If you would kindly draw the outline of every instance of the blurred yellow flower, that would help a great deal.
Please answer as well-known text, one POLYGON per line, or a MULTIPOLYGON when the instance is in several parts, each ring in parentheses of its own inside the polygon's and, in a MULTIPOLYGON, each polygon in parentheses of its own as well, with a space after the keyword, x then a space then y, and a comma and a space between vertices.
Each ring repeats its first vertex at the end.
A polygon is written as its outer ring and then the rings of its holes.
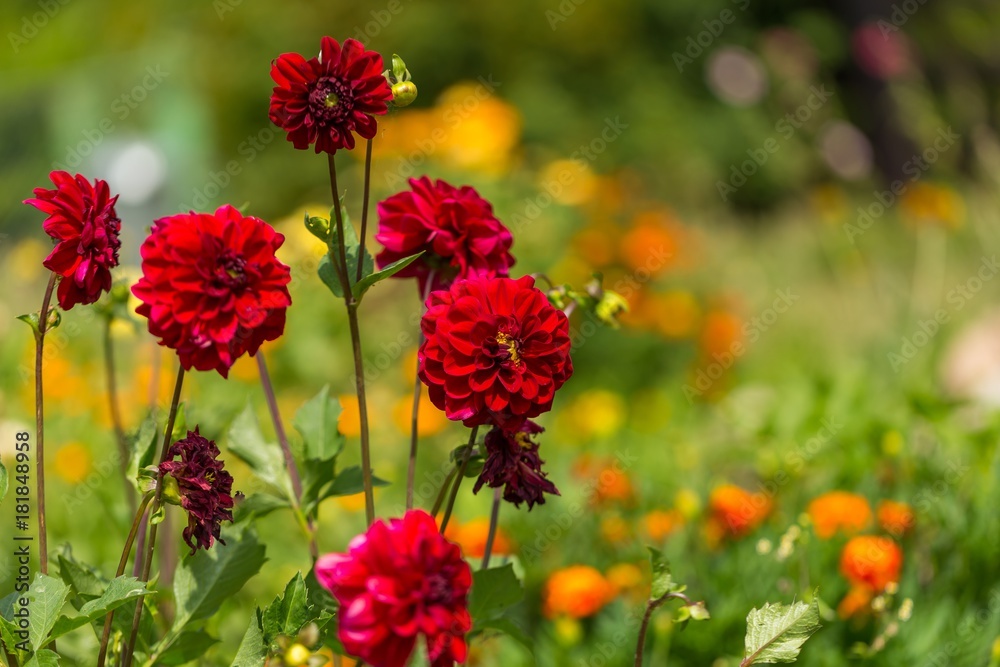
MULTIPOLYGON (((444 413, 434 406, 424 388, 421 394, 418 409, 418 437, 429 437, 441 432, 447 426, 449 422, 444 413)), ((413 399, 411 395, 399 398, 393 409, 393 422, 400 433, 408 435, 412 429, 412 415, 413 399)))
POLYGON ((600 389, 593 389, 580 394, 559 415, 561 425, 580 439, 605 438, 613 435, 619 431, 625 421, 627 408, 622 397, 611 391, 600 389))
POLYGON ((597 179, 587 163, 579 160, 560 159, 551 162, 544 167, 539 175, 539 189, 551 195, 556 202, 566 205, 579 205, 591 199, 596 191, 597 179))
POLYGON ((574 236, 572 243, 574 251, 592 270, 606 267, 614 261, 614 240, 617 236, 617 230, 610 225, 595 224, 583 229, 574 236))
POLYGON ((960 195, 950 188, 927 182, 918 181, 910 186, 907 191, 903 193, 901 200, 901 207, 908 221, 913 225, 930 224, 935 224, 954 229, 962 226, 965 214, 965 205, 960 195))
POLYGON ((631 598, 645 598, 648 593, 648 586, 643 569, 634 563, 618 563, 607 570, 606 577, 613 587, 616 595, 624 595, 631 598))
POLYGON ((623 518, 617 515, 610 515, 602 518, 600 522, 600 530, 602 538, 608 543, 614 545, 619 545, 625 543, 630 537, 630 526, 623 518))
POLYGON ((817 186, 810 192, 809 199, 811 207, 824 222, 831 223, 842 220, 848 211, 848 200, 842 188, 834 183, 828 183, 817 186))
POLYGON ((615 588, 597 569, 584 565, 573 565, 552 573, 545 585, 543 607, 544 614, 549 618, 564 616, 577 619, 592 616, 602 609, 615 595, 615 588))
POLYGON ((839 532, 849 535, 865 529, 870 523, 872 516, 871 508, 866 498, 857 494, 841 491, 833 491, 817 497, 808 504, 807 512, 814 527, 815 534, 822 539, 829 539, 839 532))
POLYGON ((681 489, 675 494, 674 505, 684 519, 690 520, 697 516, 701 509, 701 502, 697 493, 690 489, 681 489))
POLYGON ((345 437, 354 437, 360 435, 360 414, 358 400, 356 395, 341 395, 338 397, 342 410, 338 420, 338 429, 345 437))
POLYGON ((518 110, 500 99, 482 83, 465 82, 449 87, 441 96, 435 108, 443 123, 445 135, 441 148, 441 161, 456 168, 480 171, 491 174, 503 173, 511 163, 513 150, 520 141, 522 119, 518 110))
POLYGON ((337 504, 343 509, 349 512, 359 512, 365 509, 366 501, 364 492, 346 496, 337 496, 336 499, 337 504))
POLYGON ((700 316, 700 307, 694 295, 689 292, 678 290, 673 290, 660 295, 655 296, 650 299, 654 325, 659 332, 665 336, 672 338, 686 338, 692 335, 697 328, 700 316))
POLYGON ((8 260, 12 271, 18 278, 19 283, 28 284, 40 278, 44 270, 42 263, 52 249, 51 243, 44 243, 36 237, 31 236, 23 239, 15 245, 8 260))
POLYGON ((86 478, 91 469, 91 455, 87 448, 76 442, 71 442, 59 448, 55 454, 53 463, 57 477, 70 484, 78 484, 86 478))

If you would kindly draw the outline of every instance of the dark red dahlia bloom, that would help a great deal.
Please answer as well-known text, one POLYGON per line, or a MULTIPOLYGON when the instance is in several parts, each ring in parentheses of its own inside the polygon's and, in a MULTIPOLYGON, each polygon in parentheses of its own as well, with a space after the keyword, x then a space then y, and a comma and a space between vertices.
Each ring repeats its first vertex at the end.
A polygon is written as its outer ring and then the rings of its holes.
POLYGON ((377 124, 373 116, 387 113, 387 102, 392 99, 391 89, 382 74, 384 62, 378 52, 368 51, 355 39, 346 39, 343 46, 330 37, 322 37, 320 56, 308 59, 296 53, 281 54, 272 64, 271 77, 276 83, 271 96, 269 117, 271 121, 286 131, 288 140, 298 149, 306 149, 314 143, 316 153, 324 152, 332 154, 342 148, 353 149, 355 145, 354 132, 367 139, 375 137, 377 124))
POLYGON ((292 303, 287 287, 290 280, 290 269, 276 258, 276 251, 285 239, 263 220, 244 216, 232 206, 224 205, 213 214, 192 213, 175 215, 157 220, 141 248, 143 276, 131 290, 143 303, 135 310, 147 318, 150 333, 161 338, 160 344, 176 350, 185 369, 216 370, 225 378, 234 362, 246 352, 253 356, 264 342, 278 338, 284 330, 286 308, 292 303))
POLYGON ((421 293, 425 293, 427 280, 433 275, 431 289, 446 289, 456 279, 469 279, 477 277, 506 277, 515 261, 509 251, 512 243, 512 233, 494 216, 491 204, 480 196, 470 185, 457 188, 441 180, 433 182, 425 176, 408 180, 412 189, 395 194, 378 205, 379 228, 375 238, 386 248, 376 257, 380 268, 421 251, 425 254, 394 276, 402 278, 417 276, 421 293))
POLYGON ((350 543, 348 553, 327 554, 318 559, 315 569, 318 580, 340 603, 338 635, 347 651, 376 667, 404 667, 413 651, 419 635, 425 636, 432 667, 449 667, 465 661, 467 652, 465 636, 472 624, 466 600, 472 583, 471 569, 462 557, 460 547, 442 536, 433 518, 422 510, 413 510, 387 524, 380 520, 350 543))
POLYGON ((481 278, 455 282, 449 291, 436 291, 430 295, 421 325, 425 340, 418 353, 420 378, 427 385, 430 400, 452 420, 461 420, 468 426, 492 423, 506 430, 518 430, 526 420, 550 410, 555 393, 572 374, 568 320, 564 313, 551 305, 543 292, 534 287, 534 279, 527 276, 516 280, 508 278, 481 278))
POLYGON ((528 419, 521 428, 512 432, 495 427, 485 436, 486 458, 483 470, 473 489, 475 494, 485 484, 492 488, 504 487, 503 499, 519 507, 522 501, 527 503, 529 511, 536 504, 545 504, 544 493, 560 495, 558 490, 541 469, 543 462, 538 453, 539 445, 531 438, 545 429, 528 419))
POLYGON ((112 282, 110 270, 118 266, 119 236, 121 223, 115 211, 116 196, 111 198, 108 183, 96 178, 93 185, 81 175, 72 176, 64 171, 53 171, 49 174, 55 189, 37 188, 33 191, 34 197, 23 201, 50 216, 43 223, 43 230, 58 243, 43 263, 46 268, 61 276, 56 296, 61 308, 66 311, 78 304, 89 304, 97 301, 103 292, 110 290, 112 282))
POLYGON ((184 539, 194 553, 198 548, 209 549, 215 540, 225 544, 220 535, 222 521, 232 521, 234 501, 231 494, 233 478, 223 467, 223 461, 218 459, 220 451, 214 442, 200 435, 197 426, 194 431, 188 431, 187 437, 174 443, 168 451, 168 459, 159 465, 160 473, 177 481, 181 506, 188 513, 188 525, 183 532, 184 539), (179 456, 180 460, 173 460, 179 456))

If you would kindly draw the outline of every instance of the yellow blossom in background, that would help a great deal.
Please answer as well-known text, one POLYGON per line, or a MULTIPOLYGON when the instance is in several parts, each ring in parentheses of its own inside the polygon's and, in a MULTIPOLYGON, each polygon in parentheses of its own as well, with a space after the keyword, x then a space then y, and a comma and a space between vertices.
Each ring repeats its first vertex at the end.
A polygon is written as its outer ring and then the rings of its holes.
POLYGON ((814 527, 815 534, 820 538, 829 539, 839 532, 848 535, 861 531, 869 525, 872 517, 871 509, 867 499, 859 495, 842 491, 833 491, 817 497, 809 503, 807 512, 814 527))
POLYGON ((572 565, 553 573, 546 582, 543 597, 543 612, 549 618, 564 616, 577 619, 592 616, 601 610, 615 595, 615 587, 595 568, 584 565, 572 565))
POLYGON ((919 181, 912 184, 901 197, 901 207, 905 217, 913 225, 928 224, 936 224, 952 229, 961 228, 965 215, 965 205, 960 195, 950 188, 923 181, 919 181))
POLYGON ((349 512, 359 512, 365 509, 366 503, 365 495, 363 492, 347 496, 337 496, 336 499, 338 505, 343 509, 349 512))
POLYGON ((594 196, 597 186, 597 179, 587 163, 577 160, 561 159, 550 162, 542 169, 539 175, 539 189, 550 194, 555 201, 564 205, 578 205, 586 202, 594 196))
POLYGON ((618 563, 607 570, 606 577, 615 590, 615 595, 623 595, 632 599, 638 600, 646 598, 648 594, 648 584, 643 569, 634 563, 618 563))
POLYGON ((473 170, 495 175, 505 172, 511 164, 514 150, 520 142, 522 119, 519 111, 499 98, 483 84, 479 82, 458 83, 444 91, 435 107, 444 122, 445 137, 440 150, 442 162, 456 168, 473 170))
POLYGON ((581 394, 558 415, 561 426, 581 439, 606 438, 618 432, 624 423, 627 408, 622 397, 611 391, 600 389, 592 389, 581 394))
POLYGON ((285 241, 277 253, 280 260, 291 267, 294 273, 316 272, 314 264, 327 252, 326 244, 308 231, 304 223, 306 213, 316 217, 329 218, 331 207, 329 203, 313 203, 298 208, 288 215, 278 220, 273 223, 274 228, 285 236, 285 241))
POLYGON ((683 525, 684 519, 680 512, 676 510, 654 510, 643 516, 643 525, 646 536, 653 542, 662 542, 672 533, 683 525))
POLYGON ((354 437, 360 435, 360 416, 358 400, 356 395, 341 395, 338 397, 342 410, 338 420, 338 429, 340 433, 347 437, 354 437))
POLYGON ((57 449, 54 457, 53 466, 58 477, 68 484, 77 484, 83 481, 91 471, 91 455, 88 449, 78 442, 71 442, 57 449))
POLYGON ((835 183, 826 183, 813 188, 809 195, 810 206, 820 219, 827 223, 833 223, 842 220, 848 212, 848 199, 842 188, 835 183))
POLYGON ((696 517, 701 509, 701 502, 697 493, 690 489, 681 489, 675 494, 674 505, 684 519, 690 520, 696 517))
POLYGON ((600 522, 600 530, 602 538, 610 544, 619 545, 628 541, 631 535, 629 523, 621 517, 617 515, 610 515, 602 518, 600 522))
POLYGON ((48 273, 42 263, 52 249, 52 243, 45 243, 36 237, 27 237, 15 245, 8 259, 11 270, 24 285, 42 278, 43 272, 48 273))
POLYGON ((697 329, 701 314, 701 310, 696 298, 689 292, 681 290, 673 290, 651 298, 649 306, 652 311, 652 320, 657 331, 667 337, 672 338, 687 338, 693 335, 697 329))
POLYGON ((613 262, 615 257, 614 253, 615 241, 618 235, 616 228, 610 224, 594 224, 582 230, 575 235, 572 241, 574 253, 591 269, 587 272, 606 267, 613 262))
MULTIPOLYGON (((448 425, 449 421, 441 410, 435 407, 428 396, 425 388, 421 393, 418 409, 418 422, 417 431, 419 437, 429 437, 441 432, 448 425)), ((413 401, 412 396, 402 396, 395 404, 393 410, 393 423, 401 434, 410 435, 412 428, 412 413, 413 401)))

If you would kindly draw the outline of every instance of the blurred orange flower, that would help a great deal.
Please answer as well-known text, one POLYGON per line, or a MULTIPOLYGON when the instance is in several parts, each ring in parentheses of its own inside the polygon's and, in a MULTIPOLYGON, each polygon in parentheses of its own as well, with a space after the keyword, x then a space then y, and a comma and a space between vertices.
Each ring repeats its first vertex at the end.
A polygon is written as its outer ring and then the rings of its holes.
POLYGON ((873 536, 856 536, 848 541, 841 554, 840 567, 841 573, 855 586, 867 586, 876 592, 882 592, 889 583, 898 582, 903 558, 902 551, 894 541, 888 538, 873 536))
POLYGON ((852 586, 839 604, 837 610, 840 618, 845 619, 864 614, 868 612, 874 595, 871 589, 866 586, 852 586))
POLYGON ((358 400, 356 395, 341 395, 338 397, 342 410, 338 419, 338 429, 344 436, 351 437, 360 435, 360 414, 358 400))
POLYGON ((626 542, 630 536, 630 526, 623 518, 617 515, 611 515, 602 518, 600 524, 601 535, 606 542, 617 545, 626 542))
POLYGON ((658 211, 639 214, 635 218, 632 226, 622 238, 619 249, 624 264, 630 269, 636 272, 647 272, 645 276, 636 277, 648 279, 650 275, 654 277, 677 264, 683 237, 683 228, 669 211, 658 211))
POLYGON ((643 523, 646 536, 653 542, 662 542, 672 533, 684 524, 684 518, 678 510, 654 510, 643 516, 643 523))
POLYGON ((602 609, 615 595, 615 587, 595 568, 584 565, 574 565, 554 572, 549 578, 545 585, 543 596, 543 610, 546 617, 568 616, 572 618, 582 618, 592 616, 602 609))
MULTIPOLYGON (((482 517, 474 519, 466 523, 462 524, 452 520, 444 532, 444 536, 461 547, 463 554, 466 558, 482 558, 485 553, 485 549, 489 528, 489 518, 482 517)), ((512 541, 498 525, 491 555, 508 555, 513 552, 512 541)))
POLYGON ((881 500, 877 510, 878 521, 883 530, 897 538, 903 536, 914 526, 915 520, 912 509, 907 503, 888 500, 881 500))
POLYGON ((647 597, 649 587, 643 569, 638 565, 631 563, 621 563, 613 566, 606 572, 606 578, 615 590, 617 595, 624 595, 629 598, 640 599, 647 597))
POLYGON ((579 457, 574 465, 574 472, 577 477, 590 481, 594 486, 593 494, 591 499, 593 504, 602 504, 612 502, 618 502, 624 504, 631 504, 634 500, 634 490, 629 476, 620 466, 618 461, 606 459, 596 459, 589 455, 579 457))
POLYGON ((966 209, 960 195, 950 188, 926 182, 916 182, 903 195, 901 199, 901 206, 904 213, 912 224, 936 224, 953 229, 961 227, 966 209))
POLYGON ((728 355, 739 356, 736 349, 743 341, 743 320, 734 313, 722 310, 712 310, 705 315, 699 342, 699 347, 702 355, 710 360, 724 358, 728 355))
POLYGON ((859 495, 843 491, 833 491, 819 496, 810 502, 807 512, 813 524, 815 533, 819 537, 823 539, 829 539, 839 532, 846 534, 854 534, 866 528, 870 522, 873 514, 867 499, 859 495))
POLYGON ((711 515, 709 519, 708 534, 710 540, 727 536, 738 538, 748 534, 762 523, 773 509, 772 500, 762 493, 752 493, 735 485, 722 485, 713 490, 709 499, 709 508, 711 515))
POLYGON ((71 442, 58 449, 55 454, 54 466, 58 477, 69 484, 77 484, 83 481, 91 471, 91 455, 87 448, 76 442, 71 442))
MULTIPOLYGON (((436 408, 430 400, 425 389, 421 394, 418 409, 418 422, 417 429, 419 437, 429 437, 441 432, 449 423, 443 412, 436 408)), ((411 394, 398 399, 393 410, 393 423, 402 434, 410 434, 412 427, 412 415, 413 399, 411 394)))

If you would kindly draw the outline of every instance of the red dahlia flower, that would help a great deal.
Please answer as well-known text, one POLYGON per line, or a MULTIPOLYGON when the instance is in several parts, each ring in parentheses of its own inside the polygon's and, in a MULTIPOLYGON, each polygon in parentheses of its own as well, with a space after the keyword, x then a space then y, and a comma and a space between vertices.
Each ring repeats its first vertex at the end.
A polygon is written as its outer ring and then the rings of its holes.
POLYGON ((413 510, 387 524, 380 520, 351 542, 347 554, 333 553, 320 557, 315 566, 317 579, 340 602, 339 637, 347 651, 376 667, 404 667, 413 651, 419 634, 425 634, 428 654, 433 667, 449 667, 466 659, 467 647, 464 637, 472 625, 466 599, 472 582, 471 568, 463 559, 459 546, 450 542, 441 535, 433 518, 422 510, 413 510))
POLYGON ((284 129, 296 149, 306 149, 314 143, 316 153, 324 152, 332 154, 342 148, 353 149, 355 145, 354 132, 367 139, 375 137, 377 124, 373 116, 387 113, 387 102, 392 99, 391 89, 382 74, 384 62, 377 52, 365 50, 361 42, 348 38, 342 46, 331 37, 322 37, 320 56, 307 59, 296 53, 281 54, 272 64, 271 77, 276 83, 271 98, 269 116, 272 122, 284 129))
POLYGON ((234 503, 231 493, 233 478, 223 467, 223 462, 218 459, 220 451, 214 442, 201 436, 197 428, 193 432, 188 430, 187 437, 174 443, 168 451, 168 459, 159 465, 160 473, 177 481, 181 505, 188 513, 188 525, 183 532, 184 541, 192 548, 192 555, 198 548, 209 549, 215 540, 225 544, 220 535, 221 521, 233 521, 232 510, 234 503), (174 460, 179 455, 180 461, 174 460))
POLYGON ((421 325, 425 340, 419 351, 419 377, 427 385, 430 400, 452 420, 461 420, 468 426, 492 423, 506 430, 518 430, 528 419, 550 410, 555 393, 572 374, 568 320, 564 313, 551 305, 543 292, 534 287, 534 279, 526 276, 516 280, 508 278, 481 278, 455 282, 449 291, 436 291, 430 295, 421 325))
POLYGON ((110 290, 112 281, 110 270, 118 265, 119 237, 121 223, 115 211, 116 196, 111 198, 108 183, 96 178, 93 185, 81 175, 72 176, 64 171, 53 171, 49 174, 55 189, 37 188, 33 191, 34 198, 23 201, 49 215, 43 224, 44 231, 59 243, 43 262, 45 267, 62 277, 57 290, 57 298, 61 309, 68 310, 77 304, 89 304, 97 301, 103 292, 110 290))
POLYGON ((274 255, 285 239, 263 220, 244 216, 232 206, 224 205, 213 214, 193 213, 175 215, 157 220, 141 248, 143 276, 131 290, 143 303, 135 310, 147 318, 150 333, 161 338, 160 344, 176 350, 185 369, 216 370, 225 378, 234 362, 244 353, 255 354, 262 343, 279 337, 284 330, 286 308, 292 303, 287 287, 291 271, 274 255))
POLYGON ((426 253, 394 276, 402 278, 417 276, 421 295, 425 292, 428 277, 433 276, 431 289, 446 289, 456 279, 469 279, 477 277, 506 277, 515 261, 509 251, 512 243, 512 233, 494 216, 491 204, 480 196, 470 185, 457 188, 441 180, 433 182, 427 176, 408 180, 412 189, 395 194, 378 205, 379 229, 375 237, 385 248, 377 257, 380 268, 421 251, 426 253))
POLYGON ((521 502, 526 502, 530 511, 534 504, 545 504, 544 493, 560 495, 556 487, 541 469, 543 462, 538 453, 539 445, 532 440, 532 436, 545 430, 528 419, 518 431, 510 432, 495 427, 485 436, 486 458, 484 468, 473 489, 475 494, 485 484, 492 488, 504 487, 504 499, 519 508, 521 502))

